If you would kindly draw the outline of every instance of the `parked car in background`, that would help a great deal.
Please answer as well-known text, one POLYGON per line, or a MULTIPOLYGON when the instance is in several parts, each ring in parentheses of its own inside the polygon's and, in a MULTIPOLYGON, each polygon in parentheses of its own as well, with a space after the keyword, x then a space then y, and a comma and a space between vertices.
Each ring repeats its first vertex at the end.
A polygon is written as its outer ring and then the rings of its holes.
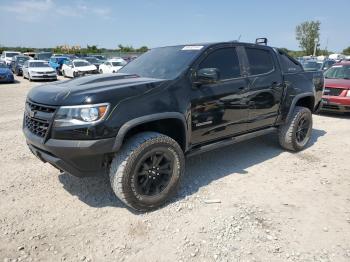
POLYGON ((34 52, 27 52, 23 53, 23 55, 29 56, 33 58, 34 58, 36 53, 34 52))
POLYGON ((42 60, 49 61, 50 57, 51 59, 52 53, 53 52, 39 52, 35 54, 34 59, 37 60, 42 60))
POLYGON ((20 54, 20 52, 12 51, 3 51, 1 57, 0 56, 0 61, 2 61, 8 66, 10 66, 10 64, 12 60, 13 57, 20 54))
POLYGON ((315 61, 305 60, 303 63, 302 61, 302 65, 305 71, 318 71, 322 70, 323 62, 319 61, 315 61))
POLYGON ((17 55, 13 57, 11 64, 11 68, 12 72, 18 76, 22 75, 22 68, 25 61, 32 59, 31 57, 23 55, 17 55))
POLYGON ((95 57, 86 57, 83 59, 89 62, 97 67, 98 70, 99 68, 99 66, 104 62, 95 57))
POLYGON ((70 60, 65 62, 62 66, 62 75, 66 77, 70 77, 73 78, 86 75, 89 74, 97 74, 98 72, 97 67, 89 62, 85 60, 79 59, 73 59, 75 60, 70 60))
POLYGON ((99 66, 99 71, 101 74, 106 73, 114 73, 118 72, 121 68, 127 64, 127 63, 124 59, 120 58, 116 58, 118 59, 112 59, 108 60, 99 66))
POLYGON ((100 61, 104 61, 103 62, 107 60, 106 56, 102 55, 91 54, 91 55, 88 56, 90 57, 94 57, 100 60, 100 61))
POLYGON ((61 69, 62 71, 62 67, 64 63, 64 62, 70 60, 68 57, 64 56, 52 56, 49 61, 49 65, 55 70, 58 75, 60 75, 62 74, 61 69))
POLYGON ((326 71, 324 70, 326 70, 336 63, 336 61, 331 59, 327 59, 323 61, 322 70, 326 71))
POLYGON ((8 66, 5 62, 0 62, 0 83, 13 83, 14 81, 14 77, 12 72, 8 66))
POLYGON ((329 111, 343 113, 350 113, 350 62, 341 62, 336 64, 329 69, 325 73, 325 88, 324 93, 322 98, 322 102, 321 111, 329 111))
POLYGON ((57 76, 56 72, 53 68, 49 66, 48 62, 44 60, 26 60, 23 66, 23 78, 27 78, 31 81, 36 80, 57 80, 57 76))

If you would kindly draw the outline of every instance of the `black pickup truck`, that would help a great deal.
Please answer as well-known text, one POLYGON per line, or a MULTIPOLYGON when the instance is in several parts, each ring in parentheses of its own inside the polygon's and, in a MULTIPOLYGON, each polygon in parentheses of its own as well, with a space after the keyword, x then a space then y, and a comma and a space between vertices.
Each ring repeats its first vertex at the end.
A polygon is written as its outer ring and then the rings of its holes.
POLYGON ((312 112, 318 108, 324 86, 323 72, 305 72, 299 62, 277 49, 263 45, 235 42, 220 43, 172 46, 152 49, 127 65, 116 74, 110 74, 82 77, 77 79, 52 83, 35 87, 28 94, 24 111, 23 130, 30 150, 40 159, 51 164, 61 171, 80 177, 92 175, 109 173, 111 185, 116 195, 128 206, 140 211, 152 210, 164 204, 168 198, 176 192, 185 168, 185 156, 193 155, 271 132, 276 132, 282 147, 291 151, 303 150, 310 139, 312 130, 312 112))

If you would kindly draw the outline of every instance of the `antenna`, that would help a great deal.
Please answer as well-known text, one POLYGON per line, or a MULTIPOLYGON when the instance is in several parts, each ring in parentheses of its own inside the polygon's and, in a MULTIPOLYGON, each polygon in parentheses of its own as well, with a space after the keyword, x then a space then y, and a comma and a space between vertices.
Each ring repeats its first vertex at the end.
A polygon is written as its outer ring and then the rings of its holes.
POLYGON ((240 34, 237 41, 239 42, 241 38, 241 34, 240 34))

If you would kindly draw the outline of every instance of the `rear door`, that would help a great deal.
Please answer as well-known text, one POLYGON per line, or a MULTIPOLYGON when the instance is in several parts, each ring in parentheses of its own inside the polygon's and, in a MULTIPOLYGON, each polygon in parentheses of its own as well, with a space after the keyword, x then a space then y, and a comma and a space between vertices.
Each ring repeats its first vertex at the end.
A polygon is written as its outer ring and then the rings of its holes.
POLYGON ((204 56, 200 58, 196 70, 204 68, 215 68, 219 70, 220 78, 216 83, 206 84, 192 88, 191 101, 192 130, 191 141, 193 145, 215 140, 241 133, 246 129, 246 122, 249 112, 242 107, 242 99, 247 89, 247 81, 245 77, 242 73, 240 60, 236 48, 231 46, 222 46, 210 50, 204 56))
POLYGON ((247 66, 249 91, 247 95, 247 106, 249 110, 249 121, 247 125, 248 130, 252 130, 274 125, 277 118, 283 93, 283 78, 277 59, 276 55, 272 49, 264 46, 246 46, 245 50, 247 66))

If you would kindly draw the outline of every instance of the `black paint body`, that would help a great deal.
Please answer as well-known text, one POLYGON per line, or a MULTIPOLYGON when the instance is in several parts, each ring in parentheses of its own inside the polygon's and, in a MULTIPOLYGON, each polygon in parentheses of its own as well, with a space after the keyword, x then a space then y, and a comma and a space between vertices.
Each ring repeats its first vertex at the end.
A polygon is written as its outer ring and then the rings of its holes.
POLYGON ((227 43, 206 44, 187 70, 175 79, 156 79, 139 77, 135 75, 115 74, 89 76, 67 81, 52 83, 34 88, 29 92, 27 100, 38 105, 57 107, 62 106, 104 103, 108 102, 111 106, 106 119, 96 125, 73 128, 52 128, 53 115, 46 120, 50 123, 47 134, 43 137, 34 136, 24 124, 24 132, 32 152, 40 158, 73 175, 82 176, 94 174, 104 170, 107 154, 118 152, 130 130, 145 123, 167 120, 179 123, 176 137, 181 137, 181 145, 185 153, 190 153, 199 148, 228 138, 278 126, 286 122, 298 101, 307 98, 313 109, 317 107, 321 99, 324 82, 322 72, 311 72, 283 73, 278 51, 271 47, 242 43, 231 42, 227 43), (242 73, 241 77, 208 84, 197 85, 195 78, 199 63, 213 51, 227 47, 236 48, 242 73), (260 48, 272 53, 274 68, 271 72, 259 75, 251 75, 250 68, 245 50, 246 47, 260 48))

